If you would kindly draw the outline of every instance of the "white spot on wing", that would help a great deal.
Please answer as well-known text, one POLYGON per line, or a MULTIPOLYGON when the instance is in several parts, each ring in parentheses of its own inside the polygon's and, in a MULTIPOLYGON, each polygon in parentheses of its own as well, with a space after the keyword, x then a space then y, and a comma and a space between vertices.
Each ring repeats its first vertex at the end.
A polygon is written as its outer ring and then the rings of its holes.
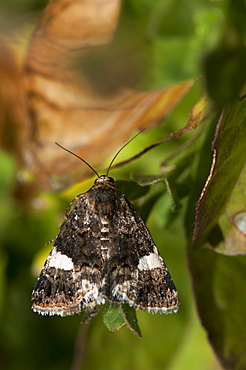
POLYGON ((73 265, 72 259, 64 254, 61 254, 59 251, 58 253, 55 247, 54 247, 50 256, 48 257, 47 262, 49 267, 55 267, 56 269, 71 270, 74 268, 74 263, 73 265))
POLYGON ((112 290, 112 295, 119 301, 124 301, 128 303, 131 307, 134 303, 134 302, 128 298, 128 293, 130 289, 130 282, 128 281, 126 281, 121 284, 116 284, 112 290))
POLYGON ((84 308, 92 308, 97 304, 103 304, 105 303, 105 299, 99 293, 99 287, 97 284, 85 279, 82 279, 81 284, 81 286, 77 293, 77 294, 82 296, 82 304, 84 308))
POLYGON ((163 261, 161 257, 157 254, 156 253, 152 253, 150 254, 142 257, 139 261, 139 263, 137 267, 140 271, 147 270, 149 270, 157 268, 163 268, 163 261))

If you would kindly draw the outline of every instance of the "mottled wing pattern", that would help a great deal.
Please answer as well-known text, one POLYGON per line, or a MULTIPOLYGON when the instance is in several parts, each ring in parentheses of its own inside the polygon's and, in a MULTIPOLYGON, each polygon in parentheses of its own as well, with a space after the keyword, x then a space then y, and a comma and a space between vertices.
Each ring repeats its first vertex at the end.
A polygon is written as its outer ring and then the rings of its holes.
POLYGON ((156 247, 144 222, 127 199, 117 190, 117 200, 121 194, 120 202, 117 202, 117 211, 114 222, 110 225, 109 234, 115 236, 110 249, 110 255, 108 261, 108 272, 106 280, 107 284, 105 288, 109 300, 116 303, 127 303, 137 309, 150 311, 167 313, 178 310, 179 304, 179 300, 177 291, 165 264, 156 247))
POLYGON ((166 313, 178 310, 179 302, 177 291, 169 273, 143 221, 121 192, 115 186, 111 177, 101 176, 95 182, 95 184, 88 192, 77 197, 76 204, 63 224, 34 289, 32 297, 34 301, 33 310, 41 314, 58 315, 64 316, 78 313, 83 309, 93 311, 98 304, 102 304, 106 301, 117 303, 126 303, 138 309, 166 313))
POLYGON ((94 215, 90 208, 90 199, 88 192, 77 197, 76 204, 67 217, 60 230, 50 254, 45 263, 32 294, 32 298, 34 302, 32 307, 34 311, 42 314, 67 316, 76 313, 80 313, 82 308, 93 310, 96 304, 105 303, 103 299, 100 303, 99 292, 101 281, 102 258, 101 258, 100 233, 96 215, 94 215))

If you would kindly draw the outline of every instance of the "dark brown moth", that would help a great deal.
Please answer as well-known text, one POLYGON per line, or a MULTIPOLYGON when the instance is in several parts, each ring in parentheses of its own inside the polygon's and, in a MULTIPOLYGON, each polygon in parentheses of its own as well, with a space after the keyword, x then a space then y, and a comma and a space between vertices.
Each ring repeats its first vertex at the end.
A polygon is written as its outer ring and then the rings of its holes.
POLYGON ((72 202, 68 213, 37 281, 32 294, 33 303, 32 310, 43 315, 56 315, 65 316, 79 313, 83 310, 93 312, 97 306, 108 302, 120 304, 126 303, 137 309, 153 312, 168 313, 177 312, 179 305, 178 294, 169 272, 153 241, 145 224, 131 204, 115 185, 113 178, 108 176, 109 170, 116 156, 114 156, 106 175, 99 176, 93 168, 98 177, 93 186, 85 193, 78 195, 72 202))

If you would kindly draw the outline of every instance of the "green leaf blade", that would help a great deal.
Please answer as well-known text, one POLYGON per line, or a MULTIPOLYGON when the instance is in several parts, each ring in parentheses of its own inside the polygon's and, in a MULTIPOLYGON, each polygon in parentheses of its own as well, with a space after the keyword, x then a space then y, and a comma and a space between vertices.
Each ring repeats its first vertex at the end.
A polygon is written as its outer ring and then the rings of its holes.
POLYGON ((120 307, 121 312, 127 326, 132 332, 140 338, 142 337, 142 335, 139 327, 138 324, 136 313, 135 309, 126 304, 122 304, 120 307))
POLYGON ((126 323, 125 322, 124 318, 120 310, 120 306, 117 304, 111 304, 106 311, 103 316, 103 321, 106 327, 111 331, 117 331, 124 327, 126 323))

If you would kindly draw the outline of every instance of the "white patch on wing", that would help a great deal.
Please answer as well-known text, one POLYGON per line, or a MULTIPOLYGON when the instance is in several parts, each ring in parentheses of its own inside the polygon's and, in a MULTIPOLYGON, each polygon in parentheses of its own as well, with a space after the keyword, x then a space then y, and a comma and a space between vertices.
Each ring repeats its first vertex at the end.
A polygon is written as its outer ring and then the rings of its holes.
POLYGON ((105 304, 105 298, 100 294, 97 299, 96 303, 97 305, 104 304, 105 304))
POLYGON ((116 284, 112 290, 112 295, 119 301, 124 301, 128 303, 131 307, 134 303, 134 302, 128 298, 128 293, 130 289, 130 282, 128 281, 126 281, 121 284, 116 284))
POLYGON ((155 254, 159 255, 159 253, 157 248, 154 244, 153 246, 153 253, 157 253, 155 254))
POLYGON ((71 270, 75 267, 74 266, 72 259, 64 254, 57 252, 56 248, 54 247, 50 255, 47 259, 48 265, 50 267, 55 267, 56 269, 71 270))
POLYGON ((139 261, 137 268, 141 271, 145 270, 149 270, 157 268, 163 268, 163 261, 161 257, 157 254, 156 253, 152 253, 150 254, 142 257, 139 261))
POLYGON ((80 290, 78 288, 77 295, 82 297, 82 306, 85 308, 92 308, 97 304, 103 304, 105 303, 105 299, 99 293, 99 288, 98 284, 90 282, 89 280, 83 279, 82 278, 80 290))

